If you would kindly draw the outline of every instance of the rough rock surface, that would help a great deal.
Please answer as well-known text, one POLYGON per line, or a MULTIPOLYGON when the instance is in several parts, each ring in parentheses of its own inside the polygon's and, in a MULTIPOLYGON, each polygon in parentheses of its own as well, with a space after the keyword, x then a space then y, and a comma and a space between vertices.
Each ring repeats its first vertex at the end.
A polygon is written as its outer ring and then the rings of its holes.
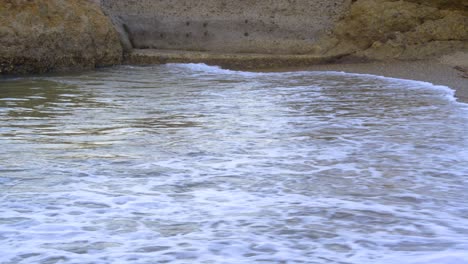
POLYGON ((460 50, 468 50, 468 1, 464 0, 409 0, 405 1, 387 0, 357 0, 352 5, 348 13, 335 27, 333 34, 323 39, 320 45, 327 55, 350 55, 349 57, 368 60, 387 60, 391 59, 410 60, 434 57, 460 50))
POLYGON ((247 0, 243 1, 215 0, 200 1, 184 0, 0 0, 0 74, 35 73, 73 69, 79 69, 116 64, 122 61, 122 46, 131 61, 165 61, 169 58, 179 61, 219 61, 226 62, 230 60, 244 62, 249 55, 243 53, 257 53, 282 55, 277 57, 252 55, 252 65, 256 63, 269 65, 318 63, 343 58, 363 60, 409 60, 431 58, 460 51, 468 52, 468 0, 275 0, 261 1, 247 0), (188 51, 200 51, 231 54, 243 52, 242 56, 215 56, 201 57, 195 53, 186 53, 182 56, 157 52, 134 52, 133 49, 148 49, 188 51), (308 54, 307 60, 297 54, 308 54), (100 4, 108 16, 103 15, 100 4), (287 58, 281 54, 292 55, 287 58))
POLYGON ((122 58, 122 48, 118 36, 111 23, 96 3, 86 0, 0 0, 0 74, 42 73, 52 71, 61 71, 75 69, 84 69, 121 63, 122 58))
POLYGON ((123 42, 126 49, 149 49, 216 52, 225 53, 303 54, 314 53, 316 42, 323 34, 332 29, 334 24, 350 6, 352 0, 244 0, 240 1, 224 0, 207 0, 201 1, 183 0, 101 0, 102 6, 106 14, 112 18, 122 36, 123 42))
POLYGON ((215 65, 230 69, 239 70, 253 70, 268 69, 290 67, 303 67, 311 65, 321 64, 336 60, 334 57, 319 56, 311 54, 265 54, 243 53, 221 53, 215 52, 177 51, 146 49, 135 49, 125 54, 125 63, 136 65, 161 64, 168 63, 205 63, 211 65, 215 65))
POLYGON ((128 52, 132 49, 147 49, 236 53, 295 54, 310 54, 326 58, 343 57, 362 60, 404 60, 425 59, 468 49, 468 0, 277 0, 259 1, 247 0, 243 1, 209 0, 201 2, 186 0, 102 0, 103 9, 112 18, 122 37, 122 41, 128 52))

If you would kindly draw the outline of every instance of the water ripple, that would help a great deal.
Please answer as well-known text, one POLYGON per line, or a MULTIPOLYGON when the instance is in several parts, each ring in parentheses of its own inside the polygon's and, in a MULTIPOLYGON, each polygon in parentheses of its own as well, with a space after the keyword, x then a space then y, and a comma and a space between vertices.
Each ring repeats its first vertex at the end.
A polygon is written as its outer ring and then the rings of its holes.
POLYGON ((466 204, 468 197, 468 107, 454 100, 452 90, 426 83, 363 75, 326 72, 256 73, 230 71, 199 64, 175 64, 149 67, 123 66, 80 75, 0 81, 0 235, 1 263, 348 263, 468 263, 468 211, 466 204))

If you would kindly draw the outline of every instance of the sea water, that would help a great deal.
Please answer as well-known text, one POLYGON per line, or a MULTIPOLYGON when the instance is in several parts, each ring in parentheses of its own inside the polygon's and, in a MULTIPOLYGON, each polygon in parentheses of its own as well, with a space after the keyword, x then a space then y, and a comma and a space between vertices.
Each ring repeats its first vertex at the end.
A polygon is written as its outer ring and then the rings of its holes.
POLYGON ((468 107, 455 100, 451 89, 426 83, 373 76, 330 72, 253 73, 230 71, 200 64, 171 64, 158 66, 138 67, 123 66, 74 75, 20 78, 0 81, 0 263, 97 263, 230 263, 340 263, 345 264, 390 263, 468 263, 468 107))

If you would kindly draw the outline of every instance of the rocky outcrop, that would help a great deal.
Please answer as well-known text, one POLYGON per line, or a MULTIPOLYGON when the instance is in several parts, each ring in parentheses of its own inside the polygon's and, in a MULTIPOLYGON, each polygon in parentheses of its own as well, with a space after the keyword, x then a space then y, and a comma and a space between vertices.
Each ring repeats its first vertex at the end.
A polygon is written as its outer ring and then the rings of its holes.
POLYGON ((368 60, 387 60, 391 59, 410 60, 434 57, 460 50, 468 50, 468 2, 463 0, 409 0, 405 1, 387 0, 357 0, 352 5, 346 16, 336 24, 332 34, 322 40, 320 44, 323 53, 329 55, 341 55, 350 58, 368 60))
POLYGON ((261 1, 247 0, 243 1, 209 0, 201 2, 186 0, 101 0, 104 9, 117 26, 127 50, 136 49, 146 49, 235 53, 292 54, 306 54, 328 58, 338 58, 343 57, 362 60, 409 60, 430 58, 458 51, 468 50, 468 1, 464 0, 275 0, 261 1))
POLYGON ((42 73, 52 71, 59 71, 75 69, 84 69, 116 64, 120 63, 122 58, 122 48, 117 34, 112 25, 96 3, 88 0, 0 0, 0 74, 42 73))
POLYGON ((186 0, 101 0, 104 11, 112 18, 118 29, 127 48, 169 50, 218 52, 223 53, 301 54, 313 53, 316 48, 315 44, 320 37, 332 28, 334 24, 349 7, 351 0, 246 0, 239 1, 225 0, 206 0, 202 1, 186 0))
POLYGON ((121 63, 123 48, 129 63, 155 63, 167 61, 203 61, 215 63, 227 63, 234 60, 238 64, 246 64, 247 53, 273 54, 266 56, 252 55, 248 65, 280 66, 284 64, 304 66, 308 63, 329 62, 340 58, 364 60, 410 60, 436 57, 458 51, 468 51, 468 1, 464 0, 267 0, 263 1, 249 0, 238 1, 222 0, 192 1, 188 0, 0 0, 0 74, 35 73, 72 69, 80 69, 121 63), (155 53, 137 51, 155 49, 155 53), (173 49, 184 55, 172 54, 173 49), (201 55, 196 52, 204 52, 209 55, 201 55))

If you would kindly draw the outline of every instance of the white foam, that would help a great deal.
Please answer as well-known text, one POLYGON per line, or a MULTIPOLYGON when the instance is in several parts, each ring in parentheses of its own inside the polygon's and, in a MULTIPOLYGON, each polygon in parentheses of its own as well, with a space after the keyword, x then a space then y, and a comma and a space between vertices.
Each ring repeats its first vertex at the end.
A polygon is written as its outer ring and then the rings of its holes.
POLYGON ((333 72, 243 73, 200 64, 177 65, 106 69, 82 77, 54 77, 49 80, 72 84, 76 92, 65 91, 56 98, 67 96, 73 104, 61 104, 54 101, 35 109, 34 120, 18 106, 4 106, 9 110, 0 113, 2 147, 0 151, 0 235, 3 263, 46 263, 59 258, 62 263, 152 263, 156 260, 171 263, 383 263, 465 263, 468 240, 466 213, 468 161, 466 125, 468 118, 462 106, 444 98, 454 96, 450 89, 419 82, 333 72), (40 117, 58 111, 67 114, 40 117), (21 109, 21 115, 8 115, 21 109))
MULTIPOLYGON (((232 70, 223 69, 219 66, 212 66, 202 63, 197 63, 181 64, 176 63, 172 64, 166 64, 170 67, 188 69, 194 72, 199 72, 213 74, 233 75, 248 76, 252 77, 269 75, 274 76, 283 76, 287 77, 309 75, 329 75, 356 76, 365 77, 376 80, 380 80, 391 83, 395 85, 401 84, 411 89, 431 89, 439 91, 443 97, 450 101, 457 102, 457 98, 455 96, 455 90, 449 87, 441 85, 436 85, 429 82, 396 78, 376 75, 368 74, 349 73, 342 71, 303 71, 281 72, 273 72, 269 73, 232 70)), ((458 102, 461 104, 468 106, 468 104, 458 102)))
POLYGON ((205 73, 214 74, 231 75, 250 76, 254 77, 255 76, 264 75, 264 73, 255 72, 241 71, 224 69, 219 66, 213 66, 202 63, 190 63, 186 64, 178 63, 171 63, 166 66, 171 67, 183 69, 187 69, 193 72, 194 73, 205 73))
POLYGON ((449 252, 442 252, 434 254, 427 254, 415 256, 411 256, 401 257, 397 259, 396 258, 392 258, 384 260, 381 263, 389 264, 400 263, 404 260, 404 263, 413 264, 468 264, 468 254, 465 250, 464 252, 451 251, 449 252))

